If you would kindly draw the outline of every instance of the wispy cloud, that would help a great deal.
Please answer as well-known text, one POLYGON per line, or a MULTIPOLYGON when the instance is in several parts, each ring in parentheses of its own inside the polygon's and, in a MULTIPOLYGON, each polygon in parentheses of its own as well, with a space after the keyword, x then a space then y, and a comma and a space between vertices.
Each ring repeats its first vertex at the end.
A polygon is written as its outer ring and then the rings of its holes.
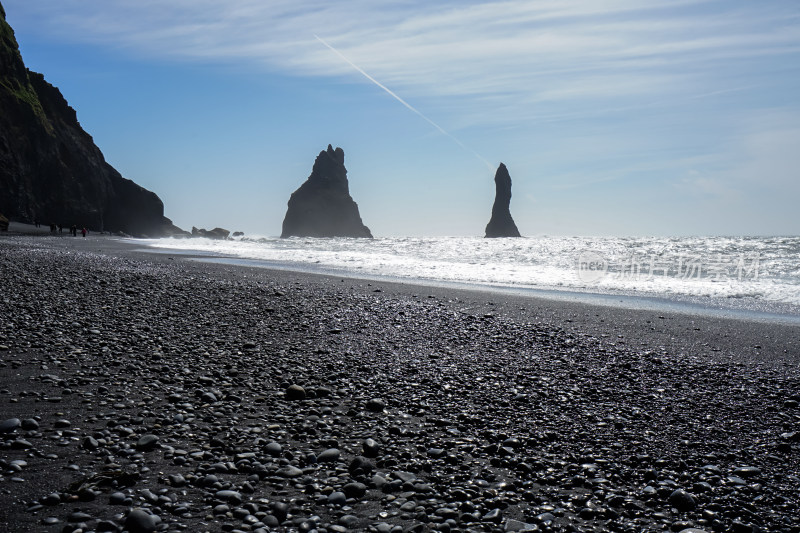
POLYGON ((491 116, 493 109, 474 110, 473 99, 490 97, 509 108, 519 120, 538 113, 537 104, 602 106, 621 99, 684 98, 724 90, 734 80, 739 87, 753 81, 770 61, 797 61, 800 51, 800 19, 796 2, 757 3, 730 1, 655 0, 645 3, 633 0, 616 0, 600 3, 590 0, 509 0, 497 2, 375 2, 356 0, 340 2, 231 0, 224 2, 205 0, 57 0, 44 1, 6 0, 15 10, 40 18, 42 29, 69 39, 81 39, 124 48, 139 54, 193 60, 246 62, 269 69, 309 76, 352 76, 352 69, 342 61, 334 61, 315 39, 317 35, 383 83, 412 97, 464 99, 466 113, 491 116))

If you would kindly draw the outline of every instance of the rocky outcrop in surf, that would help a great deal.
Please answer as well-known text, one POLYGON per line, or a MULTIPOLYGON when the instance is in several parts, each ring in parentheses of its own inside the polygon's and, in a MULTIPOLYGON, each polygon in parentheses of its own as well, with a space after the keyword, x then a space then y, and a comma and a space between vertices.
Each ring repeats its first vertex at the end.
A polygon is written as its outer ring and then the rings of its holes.
POLYGON ((207 238, 217 240, 227 240, 230 235, 230 231, 219 227, 209 230, 202 228, 198 228, 193 226, 191 232, 191 237, 196 237, 207 238))
POLYGON ((511 188, 512 182, 506 166, 501 162, 495 175, 496 195, 492 210, 492 215, 490 220, 486 227, 485 234, 485 238, 508 237, 521 237, 510 213, 511 188))
POLYGON ((340 148, 333 149, 329 144, 327 149, 320 152, 314 163, 311 175, 291 196, 288 202, 288 208, 283 222, 281 237, 357 237, 372 238, 371 230, 362 223, 357 204, 350 195, 346 169, 344 165, 344 151, 340 148))
POLYGON ((58 89, 47 82, 42 74, 30 71, 24 65, 13 30, 6 21, 4 9, 0 4, 0 211, 12 220, 29 223, 39 222, 75 225, 93 230, 119 232, 136 236, 161 236, 182 232, 165 217, 163 204, 156 194, 123 177, 105 161, 101 152, 78 122, 75 110, 70 107, 58 89))

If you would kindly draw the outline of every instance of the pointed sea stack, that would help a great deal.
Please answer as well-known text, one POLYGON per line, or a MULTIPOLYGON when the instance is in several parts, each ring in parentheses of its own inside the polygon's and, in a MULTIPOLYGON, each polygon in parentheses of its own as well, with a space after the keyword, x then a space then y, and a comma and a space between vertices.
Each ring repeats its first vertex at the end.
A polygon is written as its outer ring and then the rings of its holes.
POLYGON ((521 236, 514 222, 510 213, 511 188, 512 182, 506 166, 501 162, 495 175, 496 195, 490 221, 487 225, 485 236, 486 238, 507 237, 519 237, 521 236))
POLYGON ((288 202, 288 208, 282 226, 282 238, 294 236, 305 237, 357 237, 372 238, 369 228, 363 224, 356 203, 350 195, 346 169, 344 165, 344 151, 340 148, 333 149, 329 144, 327 149, 320 152, 314 164, 311 175, 291 196, 288 202))
POLYGON ((11 220, 29 223, 36 222, 75 225, 93 230, 120 232, 136 236, 158 236, 182 233, 164 214, 164 205, 156 194, 123 177, 107 162, 89 134, 82 129, 74 109, 70 107, 58 89, 47 82, 42 74, 28 70, 23 62, 13 30, 7 23, 4 9, 0 4, 0 211, 11 220))

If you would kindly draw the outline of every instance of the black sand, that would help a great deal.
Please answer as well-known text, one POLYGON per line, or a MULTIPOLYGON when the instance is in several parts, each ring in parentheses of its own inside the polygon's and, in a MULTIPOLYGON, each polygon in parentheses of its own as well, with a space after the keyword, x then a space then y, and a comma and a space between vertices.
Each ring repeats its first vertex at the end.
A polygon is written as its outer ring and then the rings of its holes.
POLYGON ((626 310, 530 298, 372 282, 195 262, 184 257, 136 252, 134 246, 100 236, 76 237, 8 235, 0 238, 0 525, 11 531, 121 531, 126 523, 129 531, 425 531, 680 531, 694 526, 709 531, 800 531, 798 462, 800 447, 799 327, 660 312, 626 310))

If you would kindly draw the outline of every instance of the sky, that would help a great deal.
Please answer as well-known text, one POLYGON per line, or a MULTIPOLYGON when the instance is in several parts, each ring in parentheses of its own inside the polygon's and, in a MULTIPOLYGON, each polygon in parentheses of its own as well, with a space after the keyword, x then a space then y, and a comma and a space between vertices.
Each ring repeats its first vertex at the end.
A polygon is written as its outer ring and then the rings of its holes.
POLYGON ((513 181, 511 211, 522 235, 800 235, 800 2, 789 0, 758 2, 734 0, 508 0, 504 1, 244 0, 2 0, 27 66, 59 88, 108 160, 124 176, 159 194, 167 216, 183 229, 220 227, 253 235, 279 235, 289 196, 309 175, 316 155, 329 144, 344 149, 351 194, 375 237, 404 236, 483 235, 494 198, 494 171, 505 162, 513 181))

